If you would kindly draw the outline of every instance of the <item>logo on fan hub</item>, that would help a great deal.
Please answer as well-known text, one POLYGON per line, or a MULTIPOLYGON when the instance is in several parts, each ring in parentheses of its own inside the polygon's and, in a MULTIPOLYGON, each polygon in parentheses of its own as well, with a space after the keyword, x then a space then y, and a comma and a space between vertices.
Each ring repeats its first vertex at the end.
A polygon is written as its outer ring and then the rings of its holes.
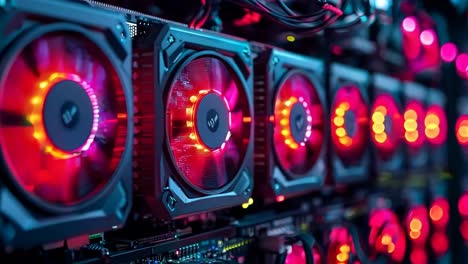
POLYGON ((298 114, 297 116, 296 114, 295 120, 296 130, 298 131, 302 131, 304 127, 305 123, 304 116, 302 114, 298 114))
POLYGON ((64 126, 68 128, 72 128, 78 123, 79 117, 79 113, 77 105, 73 102, 67 101, 62 105, 61 110, 61 119, 64 126))
POLYGON ((207 120, 207 125, 208 129, 212 132, 216 132, 219 126, 219 116, 218 112, 214 109, 210 109, 207 113, 206 122, 207 120))

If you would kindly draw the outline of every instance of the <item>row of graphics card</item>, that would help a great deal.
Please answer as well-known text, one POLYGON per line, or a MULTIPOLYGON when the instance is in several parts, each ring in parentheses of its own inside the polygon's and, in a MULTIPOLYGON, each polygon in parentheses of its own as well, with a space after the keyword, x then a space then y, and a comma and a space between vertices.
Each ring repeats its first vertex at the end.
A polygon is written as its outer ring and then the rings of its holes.
POLYGON ((4 248, 22 248, 122 227, 131 211, 139 215, 168 219, 180 218, 199 213, 244 204, 253 195, 260 197, 257 201, 270 203, 308 192, 317 191, 330 179, 332 186, 369 181, 374 158, 381 171, 389 172, 395 177, 407 170, 421 170, 444 163, 444 145, 447 127, 443 109, 445 103, 442 94, 435 89, 429 90, 415 83, 403 83, 385 76, 294 54, 271 47, 211 32, 190 29, 182 25, 131 12, 78 1, 0 1, 0 145, 2 176, 0 180, 0 238, 4 248))

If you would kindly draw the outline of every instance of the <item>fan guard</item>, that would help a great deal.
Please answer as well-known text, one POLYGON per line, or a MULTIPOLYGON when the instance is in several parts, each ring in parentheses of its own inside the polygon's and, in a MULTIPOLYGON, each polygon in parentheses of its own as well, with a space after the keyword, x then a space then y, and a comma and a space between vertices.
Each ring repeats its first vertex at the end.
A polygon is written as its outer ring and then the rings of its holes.
POLYGON ((331 120, 331 137, 337 154, 343 161, 350 162, 354 161, 362 156, 366 146, 369 134, 368 111, 365 101, 358 87, 354 85, 347 85, 341 87, 336 94, 332 105, 331 120))
POLYGON ((197 190, 203 192, 219 190, 229 184, 238 174, 242 166, 249 142, 251 130, 251 118, 247 96, 245 92, 245 86, 232 66, 216 55, 203 55, 187 60, 176 73, 168 93, 166 111, 166 126, 170 151, 176 169, 183 180, 197 190))
POLYGON ((276 98, 274 112, 274 120, 275 124, 273 136, 275 153, 281 167, 285 170, 293 177, 297 177, 306 173, 312 169, 319 156, 322 146, 324 138, 324 116, 323 107, 321 103, 314 84, 305 74, 296 72, 288 75, 280 85, 276 98))
POLYGON ((119 163, 125 147, 127 132, 127 116, 123 86, 112 63, 104 51, 86 35, 75 31, 56 31, 25 39, 14 47, 4 58, 9 58, 2 65, 4 70, 0 82, 0 147, 5 164, 9 169, 12 181, 27 197, 44 206, 62 208, 78 204, 92 197, 111 181, 119 163))

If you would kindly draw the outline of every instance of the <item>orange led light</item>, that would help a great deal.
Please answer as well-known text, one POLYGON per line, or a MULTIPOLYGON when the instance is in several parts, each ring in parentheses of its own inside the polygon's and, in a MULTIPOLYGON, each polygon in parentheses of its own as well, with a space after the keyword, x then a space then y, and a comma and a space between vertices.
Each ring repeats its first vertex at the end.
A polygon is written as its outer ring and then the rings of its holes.
POLYGON ((350 246, 345 244, 339 247, 339 251, 340 251, 336 256, 336 260, 341 263, 346 263, 349 259, 350 246))
MULTIPOLYGON (((229 105, 225 97, 219 91, 213 90, 200 90, 198 95, 193 95, 189 97, 189 101, 191 105, 185 109, 186 116, 187 118, 186 127, 192 130, 189 134, 189 138, 193 141, 193 146, 197 149, 204 152, 216 151, 220 149, 224 149, 226 145, 226 142, 230 139, 231 135, 230 131, 227 132, 226 137, 224 143, 221 144, 220 148, 215 150, 211 150, 202 143, 200 139, 196 127, 195 129, 196 112, 196 108, 198 103, 203 97, 209 93, 215 93, 219 96, 224 100, 224 104, 228 111, 228 127, 231 128, 231 112, 229 108, 229 105)), ((251 120, 243 120, 243 122, 247 122, 251 120)))
POLYGON ((338 136, 339 142, 343 145, 348 147, 351 146, 353 141, 351 137, 349 137, 345 128, 345 123, 344 118, 346 113, 350 108, 350 106, 348 102, 341 102, 343 103, 339 104, 335 111, 336 116, 333 121, 336 126, 335 134, 338 136))
POLYGON ((434 114, 431 113, 427 115, 425 119, 425 125, 426 127, 425 132, 427 137, 431 139, 434 139, 438 137, 440 133, 440 129, 439 124, 440 126, 440 120, 438 116, 434 114))
POLYGON ((373 121, 372 127, 373 133, 374 131, 374 136, 375 140, 379 143, 384 143, 388 140, 388 136, 385 130, 385 117, 387 114, 387 110, 385 106, 380 106, 378 107, 377 107, 372 115, 372 123, 373 121))
POLYGON ((94 139, 98 129, 99 113, 97 98, 89 84, 78 76, 74 74, 60 73, 57 72, 52 74, 45 80, 38 83, 36 95, 31 98, 30 102, 33 106, 33 110, 28 119, 33 126, 34 129, 33 136, 38 142, 42 146, 43 150, 58 159, 66 159, 80 154, 80 152, 88 150, 94 139), (84 145, 72 152, 66 152, 58 148, 51 142, 46 133, 42 117, 43 105, 48 93, 53 86, 59 82, 66 80, 70 80, 79 83, 87 93, 91 102, 93 109, 93 126, 90 134, 84 145))
POLYGON ((284 139, 284 143, 292 149, 296 149, 300 147, 304 146, 310 137, 312 132, 312 124, 311 126, 312 119, 308 104, 303 100, 305 99, 301 97, 297 98, 294 96, 283 102, 279 103, 277 110, 278 114, 280 132, 284 139), (296 142, 291 133, 290 128, 290 116, 293 106, 297 103, 301 104, 304 108, 306 112, 307 120, 306 119, 307 124, 305 136, 301 142, 296 142))
POLYGON ((431 220, 436 221, 437 221, 441 220, 444 214, 443 210, 440 206, 436 205, 435 205, 433 206, 432 206, 429 213, 431 220))
POLYGON ((456 127, 456 135, 458 142, 462 145, 466 145, 468 142, 468 116, 463 116, 458 119, 456 127))

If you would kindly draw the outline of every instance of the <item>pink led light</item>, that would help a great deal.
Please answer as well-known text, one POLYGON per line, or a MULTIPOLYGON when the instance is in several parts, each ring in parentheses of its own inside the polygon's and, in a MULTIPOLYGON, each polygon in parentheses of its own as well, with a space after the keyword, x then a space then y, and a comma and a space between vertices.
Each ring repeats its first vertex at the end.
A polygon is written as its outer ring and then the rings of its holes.
POLYGON ((447 62, 451 62, 455 60, 456 57, 458 52, 457 47, 454 43, 452 43, 448 42, 450 43, 445 43, 441 48, 440 55, 443 61, 447 62))
POLYGON ((402 25, 403 29, 407 32, 413 32, 417 29, 416 28, 417 23, 415 18, 413 17, 407 17, 402 21, 402 25))
POLYGON ((435 38, 435 34, 433 30, 425 30, 421 32, 420 36, 420 40, 422 44, 426 46, 430 46, 430 45, 434 44, 435 38))
POLYGON ((92 107, 93 111, 93 120, 91 132, 86 142, 81 149, 83 151, 87 151, 90 147, 92 143, 93 143, 99 127, 99 108, 98 101, 93 89, 90 86, 86 81, 82 81, 78 83, 80 83, 88 95, 91 102, 92 107))
POLYGON ((456 62, 455 61, 457 71, 459 74, 461 76, 468 79, 468 54, 464 53, 462 53, 457 57, 456 62))
POLYGON ((91 87, 87 82, 81 79, 81 77, 75 74, 65 74, 66 78, 67 79, 72 80, 80 84, 86 92, 87 93, 91 103, 93 112, 93 121, 90 135, 89 136, 85 143, 81 148, 81 151, 87 151, 90 147, 92 143, 93 143, 99 127, 99 106, 98 101, 93 89, 91 87))

